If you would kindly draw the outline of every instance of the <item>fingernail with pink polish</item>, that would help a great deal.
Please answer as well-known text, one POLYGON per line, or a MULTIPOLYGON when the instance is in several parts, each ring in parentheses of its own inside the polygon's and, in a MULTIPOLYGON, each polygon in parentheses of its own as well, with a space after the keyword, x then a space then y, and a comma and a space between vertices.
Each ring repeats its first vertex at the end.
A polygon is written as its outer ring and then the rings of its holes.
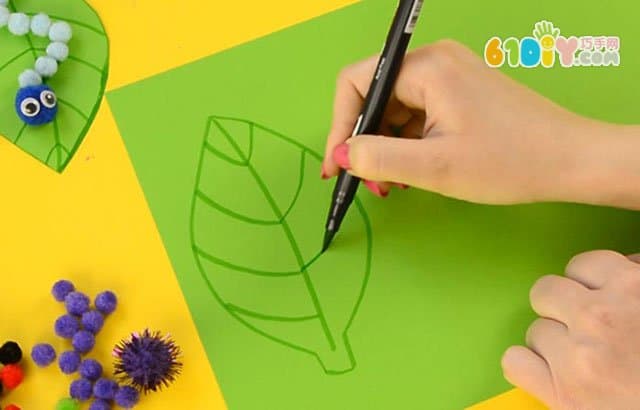
POLYGON ((326 171, 325 170, 325 166, 326 165, 322 164, 321 175, 321 179, 325 180, 329 178, 329 177, 326 171))
POLYGON ((382 190, 380 186, 376 183, 372 181, 364 180, 363 182, 366 187, 375 195, 379 197, 383 198, 387 197, 389 193, 382 190))
POLYGON ((343 143, 335 147, 333 153, 333 158, 336 163, 342 168, 346 170, 351 169, 349 157, 349 144, 343 143))

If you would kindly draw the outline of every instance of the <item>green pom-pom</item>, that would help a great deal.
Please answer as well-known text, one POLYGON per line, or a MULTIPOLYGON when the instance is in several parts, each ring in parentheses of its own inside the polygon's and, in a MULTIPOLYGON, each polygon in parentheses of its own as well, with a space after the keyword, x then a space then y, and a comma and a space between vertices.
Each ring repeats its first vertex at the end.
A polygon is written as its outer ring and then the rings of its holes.
POLYGON ((56 405, 55 410, 79 410, 79 403, 71 398, 64 398, 59 401, 56 405))

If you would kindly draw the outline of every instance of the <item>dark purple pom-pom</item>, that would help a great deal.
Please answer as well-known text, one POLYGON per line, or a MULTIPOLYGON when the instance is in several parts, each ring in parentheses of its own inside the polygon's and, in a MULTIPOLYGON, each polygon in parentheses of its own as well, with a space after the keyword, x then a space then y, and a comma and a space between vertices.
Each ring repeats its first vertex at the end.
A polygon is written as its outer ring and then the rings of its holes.
POLYGON ((171 384, 181 372, 182 364, 179 360, 181 353, 180 349, 168 335, 163 336, 160 332, 152 332, 146 330, 141 334, 135 333, 127 340, 123 341, 115 347, 114 354, 116 358, 115 367, 115 374, 123 384, 129 384, 143 392, 156 391, 171 384))
POLYGON ((67 280, 60 280, 55 283, 52 288, 52 294, 57 301, 60 302, 64 302, 67 295, 75 290, 74 284, 67 280))
POLYGON ((89 408, 89 410, 111 410, 111 405, 109 401, 101 399, 95 399, 91 404, 89 408))
POLYGON ((117 297, 113 292, 109 291, 105 291, 97 295, 95 299, 95 306, 99 311, 105 315, 112 314, 110 313, 114 312, 117 306, 117 297))
POLYGON ((38 344, 33 347, 31 352, 31 356, 36 365, 40 367, 45 367, 49 365, 54 361, 56 357, 56 353, 54 348, 49 344, 38 344))
POLYGON ((95 310, 90 310, 82 315, 81 322, 84 329, 92 333, 97 334, 102 328, 104 323, 104 319, 103 315, 99 312, 95 310))
POLYGON ((85 330, 81 330, 74 335, 72 340, 72 344, 75 350, 80 353, 83 354, 87 353, 91 351, 95 345, 95 336, 90 332, 85 330))
POLYGON ((79 379, 73 381, 70 386, 69 392, 71 397, 75 399, 80 401, 84 401, 89 400, 92 396, 92 384, 90 380, 84 379, 79 379))
POLYGON ((138 391, 134 388, 130 386, 122 386, 117 392, 115 396, 115 403, 119 406, 123 408, 128 409, 133 408, 139 401, 140 395, 138 391))
POLYGON ((71 292, 66 296, 65 301, 65 305, 68 312, 69 313, 76 316, 80 316, 89 310, 90 304, 90 300, 85 294, 78 292, 71 292))
POLYGON ((103 368, 101 364, 97 361, 93 359, 85 359, 80 365, 79 371, 81 376, 86 379, 94 381, 100 378, 103 372, 103 368))
POLYGON ((67 339, 71 339, 75 333, 80 330, 80 325, 76 317, 69 314, 65 314, 56 320, 54 326, 55 333, 60 337, 67 339))
POLYGON ((93 392, 95 397, 101 399, 109 400, 113 400, 117 391, 119 387, 115 381, 103 378, 97 380, 93 388, 93 392))
POLYGON ((72 374, 76 372, 79 367, 81 362, 81 358, 80 354, 74 351, 67 351, 62 353, 59 357, 58 363, 61 370, 64 374, 72 374))

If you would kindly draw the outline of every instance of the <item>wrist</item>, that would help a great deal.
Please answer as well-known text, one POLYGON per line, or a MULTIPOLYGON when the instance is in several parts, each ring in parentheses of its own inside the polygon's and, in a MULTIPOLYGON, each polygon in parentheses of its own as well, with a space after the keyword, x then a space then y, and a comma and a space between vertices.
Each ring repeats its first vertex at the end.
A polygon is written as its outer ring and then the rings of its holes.
POLYGON ((561 184, 558 200, 596 205, 609 206, 632 209, 640 209, 640 126, 610 124, 582 118, 577 125, 566 131, 570 154, 566 158, 564 175, 558 179, 561 184))

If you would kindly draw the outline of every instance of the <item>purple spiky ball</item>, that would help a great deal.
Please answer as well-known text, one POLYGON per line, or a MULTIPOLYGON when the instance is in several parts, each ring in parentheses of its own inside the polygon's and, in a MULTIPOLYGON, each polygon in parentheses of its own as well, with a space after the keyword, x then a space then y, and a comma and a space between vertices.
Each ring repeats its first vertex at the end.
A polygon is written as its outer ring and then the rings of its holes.
POLYGON ((131 385, 143 393, 154 392, 170 385, 181 372, 182 364, 179 359, 182 352, 169 335, 163 335, 159 332, 152 332, 147 329, 141 333, 135 333, 128 339, 122 341, 114 348, 115 364, 115 374, 121 383, 131 385))

